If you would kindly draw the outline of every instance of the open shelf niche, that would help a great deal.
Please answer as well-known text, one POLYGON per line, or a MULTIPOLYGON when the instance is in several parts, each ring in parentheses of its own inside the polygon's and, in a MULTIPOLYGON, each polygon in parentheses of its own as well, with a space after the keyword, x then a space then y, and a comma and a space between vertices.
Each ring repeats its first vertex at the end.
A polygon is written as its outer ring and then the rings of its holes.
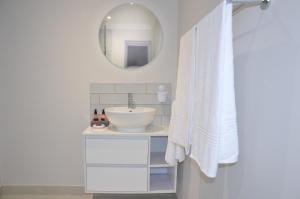
POLYGON ((175 193, 176 189, 176 172, 177 172, 175 167, 156 167, 150 169, 150 192, 156 192, 156 191, 161 193, 165 191, 165 192, 169 192, 173 190, 175 193))
POLYGON ((151 143, 150 160, 150 166, 152 167, 156 167, 169 166, 165 161, 165 155, 167 144, 167 137, 152 137, 151 139, 151 143))
POLYGON ((170 165, 166 163, 165 159, 165 155, 167 144, 168 138, 164 136, 165 137, 151 137, 150 156, 150 192, 157 192, 161 193, 165 192, 168 193, 172 192, 176 192, 176 186, 177 166, 175 165, 170 165))

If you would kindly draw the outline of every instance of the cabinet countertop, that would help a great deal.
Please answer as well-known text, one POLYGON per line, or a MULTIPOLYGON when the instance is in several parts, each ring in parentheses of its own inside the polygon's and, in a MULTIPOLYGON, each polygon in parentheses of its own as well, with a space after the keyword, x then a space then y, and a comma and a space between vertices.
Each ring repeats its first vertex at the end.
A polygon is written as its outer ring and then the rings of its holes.
POLYGON ((84 130, 83 135, 86 136, 168 136, 168 127, 166 127, 152 126, 148 128, 143 132, 137 132, 133 133, 127 132, 121 132, 111 127, 103 129, 99 129, 91 127, 88 127, 88 128, 84 130))

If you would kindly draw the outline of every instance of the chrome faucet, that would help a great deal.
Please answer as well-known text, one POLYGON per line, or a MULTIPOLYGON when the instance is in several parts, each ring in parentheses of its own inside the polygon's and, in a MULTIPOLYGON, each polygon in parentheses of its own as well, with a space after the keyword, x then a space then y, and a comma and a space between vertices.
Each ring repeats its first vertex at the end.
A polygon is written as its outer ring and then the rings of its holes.
POLYGON ((131 109, 135 109, 136 107, 135 102, 134 104, 133 94, 132 93, 128 93, 128 108, 131 109))

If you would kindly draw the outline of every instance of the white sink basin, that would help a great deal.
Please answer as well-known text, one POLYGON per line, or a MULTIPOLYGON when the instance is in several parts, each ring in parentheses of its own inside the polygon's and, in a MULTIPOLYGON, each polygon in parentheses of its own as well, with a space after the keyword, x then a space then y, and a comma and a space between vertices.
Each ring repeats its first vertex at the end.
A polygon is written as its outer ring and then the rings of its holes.
POLYGON ((137 107, 133 109, 126 107, 111 107, 105 109, 106 114, 111 124, 117 128, 117 130, 124 132, 141 132, 145 131, 146 127, 152 122, 155 116, 156 110, 157 109, 145 107, 137 107))

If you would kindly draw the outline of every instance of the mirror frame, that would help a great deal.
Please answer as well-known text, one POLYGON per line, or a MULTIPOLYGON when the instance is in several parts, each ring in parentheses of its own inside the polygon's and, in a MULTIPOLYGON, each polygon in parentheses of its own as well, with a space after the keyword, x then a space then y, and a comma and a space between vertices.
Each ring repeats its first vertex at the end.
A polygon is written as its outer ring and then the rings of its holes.
POLYGON ((145 5, 144 5, 140 3, 132 2, 128 2, 126 3, 122 3, 114 6, 101 18, 100 25, 98 29, 97 36, 99 51, 100 49, 101 53, 109 63, 113 65, 114 67, 119 69, 123 71, 139 70, 143 69, 143 68, 151 65, 151 63, 155 61, 160 55, 164 46, 164 30, 161 22, 157 14, 145 5), (158 49, 159 47, 158 52, 156 56, 151 59, 148 63, 142 66, 138 67, 121 68, 123 67, 114 63, 106 56, 101 47, 100 34, 101 28, 106 18, 109 14, 111 12, 115 9, 117 9, 120 7, 127 5, 133 5, 133 4, 141 7, 148 10, 156 19, 158 23, 160 28, 161 39, 158 49))

